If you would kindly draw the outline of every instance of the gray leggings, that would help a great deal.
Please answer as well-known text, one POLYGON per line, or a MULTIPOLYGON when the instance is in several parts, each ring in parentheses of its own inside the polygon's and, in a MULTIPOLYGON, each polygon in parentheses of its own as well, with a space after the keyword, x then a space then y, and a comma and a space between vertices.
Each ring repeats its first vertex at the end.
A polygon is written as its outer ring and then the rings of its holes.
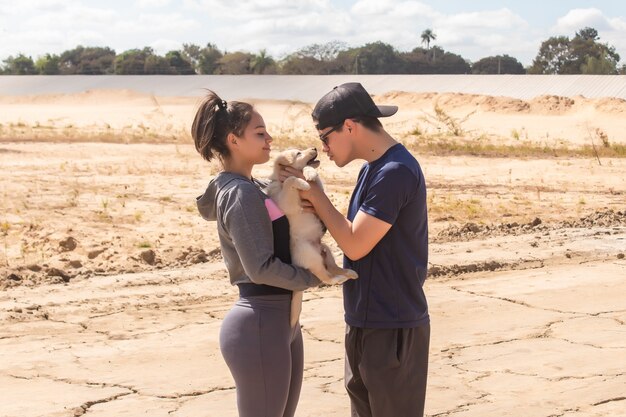
POLYGON ((240 417, 293 417, 298 403, 303 377, 303 342, 299 323, 292 329, 289 324, 291 295, 286 294, 241 297, 223 319, 220 334, 220 346, 222 354, 234 378, 237 391, 237 404, 240 417))

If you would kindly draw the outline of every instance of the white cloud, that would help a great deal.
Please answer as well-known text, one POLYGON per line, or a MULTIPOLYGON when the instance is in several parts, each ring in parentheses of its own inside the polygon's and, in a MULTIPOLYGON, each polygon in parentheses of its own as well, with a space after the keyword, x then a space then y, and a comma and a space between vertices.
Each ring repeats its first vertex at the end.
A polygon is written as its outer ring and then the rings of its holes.
POLYGON ((135 3, 137 7, 146 9, 151 8, 161 8, 166 6, 170 4, 171 0, 135 0, 135 3))
POLYGON ((586 9, 572 9, 564 16, 558 19, 553 31, 557 33, 563 34, 567 33, 572 35, 577 31, 585 27, 592 27, 599 31, 609 29, 611 25, 603 14, 602 11, 596 8, 590 8, 586 9))
POLYGON ((183 42, 178 41, 169 39, 158 39, 146 46, 150 46, 154 50, 156 54, 160 55, 164 55, 168 52, 174 50, 178 50, 182 49, 183 42))
MULTIPOLYGON (((459 13, 444 13, 438 3, 428 0, 341 0, 186 0, 175 2, 168 0, 114 0, 104 3, 81 0, 0 0, 0 60, 20 52, 35 57, 44 53, 59 53, 81 44, 85 46, 109 46, 119 53, 127 49, 151 46, 158 54, 179 48, 183 43, 214 44, 223 50, 257 52, 263 48, 276 58, 280 58, 305 46, 339 40, 353 47, 376 41, 386 42, 403 52, 422 45, 421 32, 429 27, 438 36, 433 43, 473 61, 489 55, 509 54, 530 65, 542 41, 555 34, 571 36, 582 27, 591 26, 598 30, 602 41, 613 45, 626 56, 626 19, 618 17, 609 17, 597 8, 575 9, 566 12, 550 27, 534 27, 512 9, 507 8, 459 13)), ((473 10, 468 2, 463 9, 473 10)))
POLYGON ((438 24, 453 27, 459 30, 475 29, 481 31, 487 30, 491 31, 496 30, 513 30, 528 26, 527 22, 522 18, 508 9, 504 8, 499 10, 467 13, 461 13, 441 18, 438 24))
POLYGON ((297 1, 287 0, 266 0, 262 1, 246 0, 235 1, 229 0, 183 0, 183 8, 186 10, 192 10, 205 13, 207 17, 223 20, 232 19, 238 22, 249 22, 256 20, 283 18, 293 18, 303 13, 309 13, 310 11, 328 13, 332 10, 329 1, 323 0, 301 0, 297 1))
POLYGON ((393 0, 359 0, 352 6, 351 11, 356 14, 364 16, 370 15, 378 15, 386 13, 391 7, 394 2, 393 0))
POLYGON ((421 2, 415 1, 385 0, 359 0, 351 7, 351 13, 359 16, 371 18, 377 21, 382 21, 389 24, 392 29, 396 18, 406 19, 414 17, 433 18, 439 17, 441 14, 436 11, 430 6, 421 2))
POLYGON ((115 23, 113 29, 126 35, 141 34, 160 34, 176 32, 184 32, 191 29, 198 29, 200 25, 196 20, 186 17, 179 13, 167 14, 143 13, 131 19, 126 19, 115 23))

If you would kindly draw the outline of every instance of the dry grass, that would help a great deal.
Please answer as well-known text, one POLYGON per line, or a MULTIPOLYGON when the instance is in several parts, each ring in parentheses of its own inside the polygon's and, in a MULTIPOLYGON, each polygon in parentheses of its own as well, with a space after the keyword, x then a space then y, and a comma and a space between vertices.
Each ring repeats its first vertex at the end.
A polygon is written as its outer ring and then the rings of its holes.
MULTIPOLYGON (((7 168, 0 182, 4 192, 0 207, 0 267, 16 269, 32 263, 55 265, 66 269, 69 261, 80 260, 87 269, 101 271, 140 270, 144 267, 138 254, 148 248, 154 251, 165 265, 176 263, 182 249, 189 247, 202 248, 208 251, 220 245, 213 226, 199 217, 194 198, 203 192, 209 179, 220 167, 202 161, 192 145, 157 144, 73 144, 40 142, 35 146, 20 144, 3 144, 0 161, 7 168), (75 251, 67 254, 59 250, 59 242, 70 235, 80 243, 75 251), (87 259, 86 254, 101 247, 107 248, 106 252, 94 259, 87 259)), ((608 160, 601 168, 593 160, 571 159, 541 162, 540 169, 528 170, 527 166, 538 161, 530 159, 521 164, 513 158, 497 159, 486 165, 483 158, 449 156, 449 150, 439 150, 444 156, 416 153, 427 178, 430 230, 433 235, 452 224, 477 223, 497 223, 505 221, 527 222, 538 216, 545 221, 560 219, 565 215, 576 217, 599 208, 623 206, 623 192, 617 183, 608 182, 605 187, 597 187, 594 178, 616 178, 624 170, 619 160, 608 160), (557 177, 536 178, 527 176, 527 172, 541 172, 560 173, 557 177), (561 185, 571 177, 582 180, 561 185), (450 168, 459 163, 463 166, 451 173, 450 168), (498 173, 493 172, 492 164, 499 164, 498 173), (474 173, 466 178, 466 172, 474 173)), ((345 213, 360 163, 340 169, 322 157, 322 176, 330 199, 341 212, 345 213)), ((273 147, 298 146, 302 143, 284 137, 276 140, 273 147)), ((254 174, 261 178, 270 174, 268 164, 254 174)))
MULTIPOLYGON (((514 144, 506 143, 509 138, 489 137, 479 133, 470 134, 463 125, 474 112, 460 118, 452 117, 435 103, 434 114, 426 114, 420 119, 431 129, 426 129, 416 125, 411 131, 397 135, 398 139, 413 151, 433 155, 467 155, 487 157, 513 157, 518 158, 537 157, 626 158, 626 145, 609 142, 608 136, 599 128, 589 132, 589 143, 578 147, 568 146, 566 140, 543 138, 539 140, 529 140, 526 132, 525 139, 520 141, 522 133, 515 129, 511 129, 511 137, 516 140, 514 144), (424 133, 433 128, 437 133, 424 133)), ((82 142, 131 144, 136 143, 191 144, 192 140, 189 132, 183 129, 169 130, 164 133, 160 133, 142 124, 115 129, 109 126, 104 128, 46 125, 28 125, 22 122, 0 125, 0 142, 28 141, 35 142, 82 142)), ((277 149, 298 148, 306 148, 316 144, 316 139, 309 134, 305 134, 294 127, 278 129, 274 136, 273 148, 277 149)), ((125 168, 133 171, 136 167, 130 166, 125 168)), ((65 170, 67 166, 61 166, 61 170, 65 170)))
POLYGON ((50 142, 86 142, 109 143, 191 143, 190 133, 183 129, 159 131, 143 124, 132 126, 126 126, 117 129, 111 128, 108 124, 103 127, 78 127, 71 124, 62 126, 33 124, 29 125, 22 122, 0 125, 0 141, 8 142, 15 141, 50 142))

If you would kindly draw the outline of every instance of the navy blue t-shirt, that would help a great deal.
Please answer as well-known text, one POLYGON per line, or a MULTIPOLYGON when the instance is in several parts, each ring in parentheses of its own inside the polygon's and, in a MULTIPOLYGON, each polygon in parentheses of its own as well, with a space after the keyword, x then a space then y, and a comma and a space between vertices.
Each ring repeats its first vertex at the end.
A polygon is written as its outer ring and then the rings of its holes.
POLYGON ((428 324, 429 318, 427 303, 423 288, 427 273, 428 251, 428 234, 425 178, 417 161, 401 143, 390 148, 378 159, 362 167, 348 208, 348 219, 353 222, 359 210, 392 225, 388 232, 368 254, 355 262, 344 256, 344 267, 355 270, 360 277, 355 280, 350 280, 343 284, 345 318, 347 325, 364 328, 408 328, 428 324))

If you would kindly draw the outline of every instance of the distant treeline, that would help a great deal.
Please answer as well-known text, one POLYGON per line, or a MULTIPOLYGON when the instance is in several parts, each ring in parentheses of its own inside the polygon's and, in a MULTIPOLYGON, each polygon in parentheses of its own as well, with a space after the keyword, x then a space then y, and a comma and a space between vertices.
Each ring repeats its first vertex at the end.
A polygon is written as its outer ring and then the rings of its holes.
POLYGON ((200 74, 282 74, 298 75, 339 74, 557 74, 626 74, 626 65, 618 67, 620 57, 613 46, 599 42, 598 32, 592 28, 586 27, 577 32, 573 38, 565 36, 551 37, 543 42, 531 66, 526 68, 515 58, 507 55, 489 56, 472 63, 461 56, 429 43, 437 37, 429 28, 421 35, 425 47, 418 46, 409 52, 399 52, 391 45, 381 42, 370 43, 359 47, 348 47, 345 43, 337 42, 310 45, 279 60, 274 59, 263 50, 256 54, 241 51, 233 52, 222 51, 215 45, 210 43, 203 47, 193 44, 184 44, 182 50, 173 50, 162 56, 156 54, 152 48, 132 49, 118 54, 109 47, 77 47, 59 54, 45 54, 35 60, 22 54, 8 57, 0 67, 0 74, 25 75, 48 75, 159 74, 187 75, 200 74))

